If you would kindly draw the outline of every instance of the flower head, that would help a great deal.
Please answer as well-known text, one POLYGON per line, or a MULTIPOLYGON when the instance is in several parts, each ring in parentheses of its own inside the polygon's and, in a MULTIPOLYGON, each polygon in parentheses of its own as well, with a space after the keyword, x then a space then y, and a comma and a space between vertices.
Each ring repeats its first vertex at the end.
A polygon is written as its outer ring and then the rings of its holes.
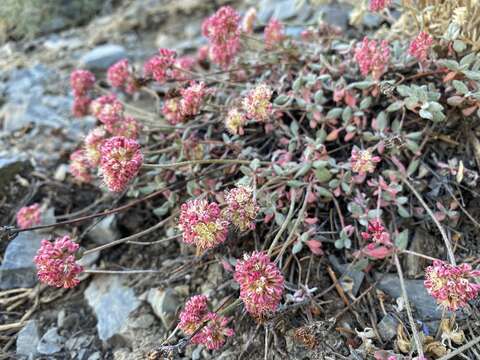
POLYGON ((237 108, 234 108, 229 111, 225 120, 225 126, 229 132, 233 135, 243 135, 244 131, 243 127, 245 124, 247 120, 244 114, 240 112, 237 108))
POLYGON ((164 83, 172 77, 172 66, 174 65, 175 61, 176 52, 172 50, 161 48, 159 50, 159 54, 149 59, 144 65, 144 72, 146 77, 150 77, 159 83, 164 83))
POLYGON ((226 69, 230 64, 240 48, 240 28, 239 24, 240 20, 240 16, 234 9, 229 6, 223 6, 218 11, 203 22, 202 27, 202 34, 209 40, 210 48, 210 55, 213 61, 226 69))
POLYGON ((75 254, 79 247, 79 245, 71 240, 69 236, 56 239, 54 244, 47 240, 42 240, 41 245, 34 259, 37 269, 38 277, 41 282, 51 286, 69 288, 75 287, 79 282, 76 276, 83 271, 83 267, 76 262, 75 254))
POLYGON ((108 68, 107 73, 107 80, 111 86, 118 88, 123 88, 129 93, 133 93, 137 88, 134 77, 131 70, 129 63, 127 59, 122 59, 114 64, 108 68))
POLYGON ((367 232, 362 232, 361 235, 365 240, 370 240, 377 244, 392 245, 390 238, 390 234, 385 228, 382 224, 380 220, 376 219, 371 221, 370 221, 368 225, 367 232))
POLYGON ((254 24, 257 17, 257 13, 255 8, 254 7, 250 7, 247 11, 242 19, 241 24, 241 28, 243 32, 249 34, 253 32, 254 24))
POLYGON ((85 96, 88 91, 92 88, 95 82, 95 78, 94 74, 87 70, 76 69, 72 72, 70 76, 70 84, 72 88, 75 97, 80 97, 85 96))
POLYGON ((370 0, 369 5, 369 11, 374 12, 378 12, 390 6, 391 2, 391 0, 370 0))
POLYGON ((436 299, 437 303, 450 311, 454 311, 465 306, 467 302, 476 298, 480 290, 480 284, 473 282, 473 279, 480 276, 480 270, 473 270, 469 264, 463 264, 455 266, 442 261, 436 260, 433 265, 428 267, 425 271, 425 279, 424 284, 429 294, 436 299))
POLYGON ((180 318, 179 327, 184 333, 188 335, 192 335, 200 326, 208 312, 207 299, 206 295, 197 295, 190 298, 185 305, 185 306, 179 317, 180 318))
POLYGON ((123 191, 131 180, 135 177, 140 169, 143 162, 143 156, 140 150, 140 146, 137 141, 121 136, 115 136, 104 141, 101 147, 101 154, 100 165, 103 175, 104 182, 110 191, 117 192, 123 191))
POLYGON ((119 121, 123 116, 123 111, 124 109, 122 103, 117 99, 115 95, 106 95, 98 98, 93 101, 91 105, 91 109, 94 116, 95 116, 104 124, 106 129, 111 133, 115 123, 119 121))
POLYGON ((84 145, 84 155, 89 164, 94 167, 98 165, 100 160, 101 154, 100 149, 102 144, 106 137, 107 133, 104 127, 100 126, 95 128, 89 132, 85 138, 84 145))
POLYGON ((433 37, 426 32, 422 31, 417 36, 411 43, 408 51, 410 55, 418 59, 421 63, 426 61, 428 57, 428 53, 431 46, 433 42, 433 37))
POLYGON ((265 45, 267 49, 271 49, 277 44, 283 41, 285 37, 282 23, 276 19, 272 18, 264 29, 264 33, 265 45))
POLYGON ((284 278, 277 266, 271 262, 267 254, 263 252, 254 252, 250 255, 245 254, 243 260, 237 261, 234 276, 235 281, 239 283, 240 287, 240 297, 244 303, 247 311, 258 318, 276 310, 281 300, 284 288, 284 278))
POLYGON ((183 116, 186 117, 193 116, 198 114, 204 98, 208 91, 204 82, 197 83, 192 81, 188 88, 179 90, 182 96, 180 103, 180 110, 183 116))
POLYGON ((41 215, 40 204, 36 203, 29 206, 22 207, 16 214, 16 218, 17 224, 20 229, 24 229, 40 224, 41 220, 41 215))
POLYGON ((268 85, 264 84, 258 85, 247 94, 246 98, 243 99, 243 107, 246 112, 247 117, 259 121, 263 121, 267 120, 271 112, 272 106, 270 100, 273 92, 268 85))
POLYGON ((133 117, 129 116, 125 116, 112 125, 111 131, 114 136, 122 136, 131 139, 137 139, 141 128, 140 122, 139 124, 133 117))
POLYGON ((181 123, 185 121, 185 117, 181 111, 180 109, 181 109, 180 103, 181 99, 179 98, 172 98, 165 100, 165 101, 162 108, 162 113, 165 117, 165 118, 171 125, 175 125, 181 123))
POLYGON ((366 76, 370 73, 375 80, 379 80, 386 71, 387 70, 390 58, 390 50, 388 42, 384 40, 378 44, 376 40, 369 40, 366 36, 361 43, 357 44, 355 51, 355 59, 359 64, 362 75, 366 76))
POLYGON ((363 175, 367 173, 371 173, 375 170, 376 164, 382 160, 379 156, 373 156, 370 149, 362 150, 356 147, 355 146, 352 150, 350 161, 351 167, 353 172, 363 175))
POLYGON ((69 169, 70 173, 74 176, 76 180, 87 183, 91 181, 92 179, 89 168, 90 168, 90 165, 86 158, 85 153, 83 149, 79 149, 75 151, 70 155, 70 162, 69 169))
POLYGON ((212 248, 225 241, 227 236, 228 226, 228 222, 222 218, 220 208, 218 204, 214 202, 210 203, 206 200, 202 199, 194 199, 182 204, 179 220, 179 227, 183 233, 183 241, 188 244, 192 244, 196 245, 199 252, 203 252, 208 249, 212 248))
POLYGON ((73 103, 72 110, 72 114, 76 117, 82 117, 88 115, 89 111, 89 107, 92 101, 89 97, 85 96, 76 96, 73 103))
POLYGON ((195 58, 191 56, 183 56, 175 60, 174 67, 172 74, 173 78, 178 81, 182 81, 187 80, 188 76, 187 72, 191 70, 194 66, 196 62, 195 58))
POLYGON ((225 193, 225 199, 228 206, 226 212, 229 220, 242 231, 255 228, 255 220, 259 209, 254 198, 253 189, 243 186, 239 186, 225 193))
POLYGON ((198 333, 193 336, 191 340, 193 344, 202 344, 206 346, 209 350, 213 350, 220 349, 224 344, 226 340, 226 337, 230 337, 234 335, 233 329, 227 327, 230 319, 224 316, 217 314, 213 312, 209 312, 203 320, 208 321, 204 327, 198 333))

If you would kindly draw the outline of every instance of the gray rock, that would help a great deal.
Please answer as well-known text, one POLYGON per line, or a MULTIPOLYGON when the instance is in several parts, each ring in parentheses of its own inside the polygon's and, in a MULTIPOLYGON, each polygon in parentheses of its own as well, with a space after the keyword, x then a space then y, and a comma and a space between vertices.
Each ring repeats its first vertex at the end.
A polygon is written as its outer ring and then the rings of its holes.
POLYGON ((392 316, 393 315, 388 314, 383 317, 383 319, 377 324, 378 330, 380 335, 384 341, 388 341, 392 339, 396 336, 397 332, 398 321, 392 316))
POLYGON ((29 68, 12 71, 9 75, 9 81, 7 82, 6 91, 7 98, 11 101, 20 101, 26 97, 41 97, 45 91, 44 86, 52 81, 55 77, 54 71, 41 64, 37 64, 29 68))
POLYGON ((34 257, 41 244, 42 236, 34 232, 22 232, 8 244, 4 257, 3 262, 0 267, 0 289, 9 289, 23 287, 31 287, 35 285, 37 281, 35 266, 33 260, 34 257))
POLYGON ((120 332, 122 328, 126 326, 130 313, 136 309, 140 304, 134 293, 133 289, 126 287, 122 284, 122 277, 118 276, 96 276, 84 293, 86 300, 95 313, 97 320, 97 330, 100 339, 104 341, 108 340, 120 332))
MULTIPOLYGON (((422 254, 428 253, 431 256, 436 256, 435 252, 438 247, 437 238, 428 233, 425 229, 421 227, 417 227, 409 248, 411 251, 422 254)), ((407 254, 405 258, 404 264, 406 276, 411 278, 418 277, 418 275, 422 274, 425 268, 429 265, 430 261, 411 254, 407 254)))
POLYGON ((274 18, 282 21, 290 19, 294 17, 295 17, 300 9, 297 6, 295 1, 286 0, 284 1, 277 1, 279 0, 275 1, 275 5, 273 15, 274 18))
POLYGON ((39 342, 39 337, 37 324, 35 320, 29 320, 26 324, 19 332, 17 336, 16 345, 16 355, 23 355, 27 356, 32 357, 37 353, 37 345, 39 342))
POLYGON ((180 304, 177 296, 174 290, 169 288, 165 289, 153 288, 148 291, 147 300, 151 306, 156 316, 160 318, 165 328, 169 329, 175 319, 176 311, 180 304))
MULTIPOLYGON (((423 280, 405 280, 406 289, 410 303, 416 310, 419 316, 419 320, 423 321, 438 320, 442 318, 442 311, 435 302, 434 298, 429 295, 424 287, 423 280)), ((377 287, 392 297, 397 298, 402 296, 400 281, 397 275, 389 275, 384 276, 378 283, 377 287)), ((462 317, 460 313, 456 315, 462 317)), ((378 278, 381 276, 377 275, 375 276, 378 278)))
POLYGON ((40 341, 37 346, 37 351, 41 354, 47 355, 51 355, 56 353, 62 350, 65 339, 64 337, 59 335, 57 327, 53 327, 46 332, 42 337, 40 341))
POLYGON ((79 62, 81 67, 84 67, 91 70, 105 70, 116 62, 126 57, 127 55, 125 50, 122 46, 110 44, 99 46, 88 52, 82 56, 79 62))
POLYGON ((329 256, 329 260, 336 271, 343 275, 339 278, 340 283, 345 283, 349 282, 350 284, 353 280, 352 295, 356 296, 364 279, 365 275, 362 271, 354 270, 356 269, 351 269, 347 272, 346 272, 348 268, 349 264, 340 264, 338 260, 334 255, 329 256))
POLYGON ((349 16, 351 9, 352 11, 352 6, 348 4, 342 3, 338 3, 334 2, 326 5, 321 6, 317 9, 323 14, 323 19, 327 22, 332 25, 338 26, 345 30, 347 29, 349 22, 349 16))
POLYGON ((17 174, 27 168, 29 164, 26 158, 18 156, 0 156, 0 189, 2 189, 13 179, 14 179, 17 174))
POLYGON ((101 360, 102 358, 102 356, 100 352, 96 352, 92 354, 88 357, 88 359, 86 360, 101 360))
POLYGON ((87 236, 89 239, 100 245, 108 243, 120 238, 120 234, 117 225, 115 213, 107 216, 94 226, 89 232, 87 236))
POLYGON ((133 328, 134 329, 147 329, 151 327, 154 323, 155 319, 152 315, 148 314, 143 314, 137 317, 136 317, 130 322, 129 327, 133 328))

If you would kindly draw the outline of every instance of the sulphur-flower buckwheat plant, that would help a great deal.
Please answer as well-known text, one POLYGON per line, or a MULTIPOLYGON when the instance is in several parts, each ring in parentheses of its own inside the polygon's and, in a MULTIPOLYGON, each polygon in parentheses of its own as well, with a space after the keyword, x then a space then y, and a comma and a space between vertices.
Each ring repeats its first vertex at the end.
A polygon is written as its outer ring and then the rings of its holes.
POLYGON ((284 278, 277 266, 272 262, 267 254, 263 252, 254 252, 251 254, 245 254, 243 260, 238 260, 235 267, 234 280, 240 284, 240 296, 245 306, 246 310, 256 318, 260 319, 275 311, 279 306, 282 296, 284 288, 284 278))
POLYGON ((455 266, 439 260, 435 260, 432 266, 426 267, 424 285, 430 295, 435 298, 438 304, 451 311, 455 311, 467 305, 467 302, 476 298, 480 290, 480 284, 474 283, 474 278, 480 277, 480 270, 473 270, 470 265, 465 263, 460 265, 455 266))
POLYGON ((86 157, 84 149, 78 149, 71 154, 70 157, 69 171, 74 177, 74 178, 80 182, 87 183, 91 182, 92 178, 90 171, 90 165, 86 157))
POLYGON ((265 28, 264 32, 265 46, 268 49, 272 49, 276 45, 282 42, 285 38, 283 26, 281 22, 276 19, 272 18, 269 22, 265 28))
POLYGON ((244 130, 243 126, 245 125, 247 120, 244 114, 240 112, 237 108, 234 108, 229 111, 225 120, 225 126, 228 131, 233 135, 242 135, 244 134, 244 130))
POLYGON ((246 97, 243 100, 243 107, 246 113, 247 118, 262 122, 267 121, 272 111, 272 104, 270 100, 273 93, 271 89, 268 85, 264 84, 258 84, 254 89, 250 90, 246 97))
POLYGON ((381 158, 378 156, 372 156, 372 150, 368 149, 363 150, 356 147, 353 147, 350 160, 350 163, 352 171, 361 175, 365 175, 367 173, 372 173, 375 169, 377 163, 381 161, 381 158))
POLYGON ((17 212, 16 217, 16 221, 19 228, 23 229, 31 227, 40 224, 41 220, 41 210, 39 204, 36 203, 31 205, 23 207, 17 212))
POLYGON ((371 75, 374 80, 379 80, 386 71, 387 71, 390 59, 390 50, 388 42, 384 40, 380 42, 373 40, 369 40, 366 36, 361 43, 357 44, 355 51, 355 59, 359 65, 361 73, 364 76, 371 75))
POLYGON ((186 335, 191 335, 201 326, 204 319, 208 312, 208 304, 207 306, 208 298, 204 295, 195 295, 189 299, 186 303, 184 308, 178 317, 180 318, 179 327, 186 335))
POLYGON ((172 50, 162 48, 158 50, 159 54, 154 56, 145 62, 144 67, 144 73, 146 78, 153 78, 157 82, 161 84, 165 83, 169 79, 173 78, 173 67, 175 60, 176 52, 172 50))
POLYGON ((210 56, 213 62, 224 68, 227 68, 233 60, 233 59, 240 49, 240 35, 241 31, 240 26, 240 16, 231 6, 223 6, 218 11, 203 22, 202 27, 202 34, 208 39, 210 48, 210 56))
POLYGON ((240 231, 251 230, 255 229, 255 221, 259 208, 256 203, 256 199, 254 197, 253 189, 245 186, 239 186, 226 192, 225 193, 225 200, 227 204, 227 210, 226 208, 227 217, 233 225, 237 227, 240 231))
POLYGON ((102 171, 103 179, 105 184, 110 191, 117 192, 121 192, 127 187, 131 180, 135 178, 143 163, 143 156, 140 150, 140 146, 137 141, 121 136, 115 136, 104 141, 101 147, 100 167, 102 171))
POLYGON ((50 286, 68 288, 75 287, 79 282, 77 276, 83 271, 83 267, 77 263, 75 258, 79 245, 71 240, 69 236, 65 236, 57 239, 53 243, 47 240, 42 240, 41 245, 34 259, 37 269, 38 278, 41 282, 50 286))
POLYGON ((218 204, 214 202, 210 203, 206 200, 202 199, 194 199, 182 204, 179 220, 179 227, 183 234, 183 240, 185 243, 195 245, 199 253, 202 253, 206 250, 214 247, 222 243, 226 240, 228 229, 228 221, 222 218, 220 208, 218 204))
POLYGON ((409 47, 408 53, 412 56, 416 58, 420 63, 424 63, 428 59, 429 51, 433 43, 433 37, 425 31, 421 31, 417 36, 411 43, 409 47))

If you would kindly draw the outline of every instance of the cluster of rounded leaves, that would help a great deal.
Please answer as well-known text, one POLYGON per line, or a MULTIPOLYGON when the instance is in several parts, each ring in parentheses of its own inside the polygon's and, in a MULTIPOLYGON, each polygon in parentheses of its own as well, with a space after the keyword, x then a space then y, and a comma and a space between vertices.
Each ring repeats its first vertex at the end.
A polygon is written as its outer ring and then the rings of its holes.
MULTIPOLYGON (((232 7, 224 6, 203 22, 202 32, 209 42, 209 46, 200 49, 197 58, 176 56, 175 50, 160 49, 157 54, 146 61, 143 67, 143 78, 137 77, 126 58, 109 68, 106 78, 112 87, 133 93, 150 81, 162 84, 168 81, 184 81, 177 92, 166 96, 162 110, 165 119, 172 125, 182 123, 199 114, 207 96, 214 93, 202 82, 186 81, 193 66, 208 58, 224 69, 228 68, 241 49, 241 38, 251 34, 256 15, 254 10, 249 10, 241 21, 239 14, 232 7)), ((143 157, 138 139, 141 128, 135 119, 125 114, 123 103, 113 94, 93 98, 95 77, 90 71, 76 69, 71 75, 71 84, 75 98, 73 112, 76 116, 93 115, 101 124, 87 135, 81 148, 71 154, 70 171, 80 182, 91 182, 97 169, 109 191, 123 192, 137 175, 143 163, 143 157)), ((225 207, 202 198, 190 200, 182 205, 178 225, 185 243, 195 245, 199 254, 226 242, 230 224, 241 232, 254 229, 258 210, 253 189, 243 186, 239 186, 225 193, 225 207)), ((284 288, 284 279, 279 269, 266 253, 254 252, 237 261, 233 277, 240 287, 240 297, 249 313, 258 321, 276 310, 280 304, 284 288)), ((480 288, 472 279, 480 275, 467 264, 455 266, 437 260, 426 272, 425 287, 439 304, 451 310, 456 310, 478 295, 480 288)), ((44 239, 35 259, 40 281, 52 286, 69 288, 79 284, 78 276, 84 269, 77 263, 78 245, 66 236, 51 242, 44 239)), ((202 344, 211 349, 218 349, 234 331, 228 325, 230 319, 209 310, 207 298, 201 294, 190 298, 180 316, 180 327, 193 343, 202 344)), ((261 83, 249 90, 240 102, 229 111, 225 118, 225 127, 232 135, 243 135, 247 121, 267 122, 273 113, 271 99, 273 91, 267 84, 261 83)), ((390 48, 388 41, 379 42, 365 38, 355 48, 354 55, 363 76, 370 76, 378 81, 389 68, 390 48)), ((380 219, 369 221, 367 230, 360 235, 370 243, 360 251, 371 257, 381 259, 391 255, 394 250, 389 234, 380 219)), ((374 149, 361 149, 354 146, 350 159, 351 169, 357 179, 364 180, 367 175, 374 172, 381 157, 373 155, 374 149)), ((428 33, 422 32, 410 43, 409 51, 421 64, 426 62, 433 39, 428 33)), ((286 37, 281 23, 273 18, 264 29, 265 48, 272 49, 281 45, 286 37)), ((17 223, 21 229, 40 224, 40 205, 35 204, 18 210, 17 223)), ((382 11, 390 5, 390 0, 371 0, 369 7, 371 11, 382 11)), ((382 177, 378 187, 390 191, 382 177)), ((350 235, 355 230, 350 224, 343 230, 350 235)), ((335 96, 345 96, 336 92, 335 96)))

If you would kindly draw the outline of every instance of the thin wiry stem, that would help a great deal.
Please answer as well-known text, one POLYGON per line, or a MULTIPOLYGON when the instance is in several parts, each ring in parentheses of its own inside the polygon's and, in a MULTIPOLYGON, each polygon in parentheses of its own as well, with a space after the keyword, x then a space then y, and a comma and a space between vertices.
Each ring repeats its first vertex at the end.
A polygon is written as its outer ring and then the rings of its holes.
MULTIPOLYGON (((251 165, 252 160, 227 159, 205 159, 201 160, 193 160, 167 164, 143 164, 142 167, 147 168, 173 168, 191 165, 214 164, 230 164, 247 165, 251 165)), ((266 165, 270 165, 272 163, 268 162, 261 161, 260 164, 266 165)))

